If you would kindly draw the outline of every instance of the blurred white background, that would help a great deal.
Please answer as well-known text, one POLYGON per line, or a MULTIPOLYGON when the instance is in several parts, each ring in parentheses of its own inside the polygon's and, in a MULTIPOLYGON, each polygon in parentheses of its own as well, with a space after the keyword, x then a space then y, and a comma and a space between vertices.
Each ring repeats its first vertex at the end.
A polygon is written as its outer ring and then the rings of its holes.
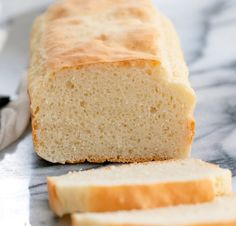
MULTIPOLYGON (((11 17, 16 15, 19 14, 24 13, 30 10, 35 9, 39 7, 41 7, 53 1, 51 0, 0 0, 0 1, 2 4, 2 12, 1 12, 4 18, 4 20, 6 19, 10 19, 11 17)), ((1 18, 2 20, 2 17, 1 18)))
POLYGON ((42 11, 46 8, 49 3, 53 2, 53 0, 0 0, 0 95, 10 95, 12 99, 15 97, 15 93, 21 76, 26 70, 28 63, 28 54, 29 40, 31 29, 32 24, 35 17, 42 11))

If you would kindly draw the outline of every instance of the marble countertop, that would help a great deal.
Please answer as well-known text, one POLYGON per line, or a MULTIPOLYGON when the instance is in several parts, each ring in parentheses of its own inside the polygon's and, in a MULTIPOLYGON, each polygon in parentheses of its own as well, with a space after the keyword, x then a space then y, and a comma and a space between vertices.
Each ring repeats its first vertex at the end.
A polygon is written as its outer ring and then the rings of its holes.
MULTIPOLYGON (((193 87, 196 91, 198 100, 195 115, 197 123, 197 131, 192 152, 192 156, 216 163, 231 169, 234 176, 233 184, 236 192, 236 43, 236 0, 194 0, 190 1, 186 0, 165 1, 153 0, 159 9, 171 18, 179 34, 190 70, 190 79, 193 87)), ((30 127, 24 135, 15 143, 0 153, 0 226, 25 226, 29 225, 36 226, 56 226, 69 225, 67 218, 57 219, 48 208, 46 184, 46 176, 63 174, 71 170, 76 170, 92 168, 98 166, 93 164, 63 165, 51 164, 40 159, 33 151, 30 127)), ((3 6, 0 12, 0 93, 10 95, 14 98, 20 76, 25 72, 28 62, 28 45, 31 26, 34 18, 45 9, 46 5, 53 1, 47 0, 36 1, 32 0, 2 0, 3 6)))

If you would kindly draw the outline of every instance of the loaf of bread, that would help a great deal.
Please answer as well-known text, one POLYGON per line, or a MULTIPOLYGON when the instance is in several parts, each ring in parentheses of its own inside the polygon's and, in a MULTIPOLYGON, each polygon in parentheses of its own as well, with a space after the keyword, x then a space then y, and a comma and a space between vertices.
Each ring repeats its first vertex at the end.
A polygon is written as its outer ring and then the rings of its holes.
POLYGON ((72 226, 87 226, 91 225, 108 226, 172 226, 236 226, 236 194, 231 195, 217 198, 216 200, 210 203, 199 204, 195 205, 184 205, 176 207, 169 207, 156 209, 136 211, 128 211, 107 213, 87 214, 72 214, 72 226))
POLYGON ((62 0, 54 4, 41 16, 36 21, 33 28, 31 46, 31 59, 29 73, 29 91, 31 103, 32 125, 32 130, 34 145, 39 156, 51 162, 72 163, 88 161, 93 162, 111 161, 116 162, 135 162, 176 158, 183 158, 188 157, 194 134, 194 124, 193 112, 195 104, 195 95, 189 83, 187 69, 176 33, 170 21, 156 10, 150 0, 62 0))
POLYGON ((196 203, 210 201, 214 199, 216 195, 221 195, 231 193, 231 171, 222 169, 217 166, 194 159, 187 159, 185 160, 175 160, 128 164, 119 166, 114 166, 85 171, 73 172, 66 175, 48 178, 48 189, 50 206, 55 213, 59 216, 69 213, 73 213, 77 211, 85 212, 86 211, 96 212, 138 209, 143 209, 189 203, 196 203))

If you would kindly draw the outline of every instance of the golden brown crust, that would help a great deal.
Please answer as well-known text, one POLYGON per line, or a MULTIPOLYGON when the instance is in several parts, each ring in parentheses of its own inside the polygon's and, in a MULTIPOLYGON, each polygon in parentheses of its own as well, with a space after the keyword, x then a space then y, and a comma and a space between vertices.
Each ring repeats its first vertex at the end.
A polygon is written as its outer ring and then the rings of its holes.
POLYGON ((34 145, 34 147, 37 149, 39 149, 39 143, 37 135, 38 123, 37 123, 35 115, 36 112, 36 115, 39 109, 37 107, 36 111, 34 114, 33 108, 32 110, 31 99, 31 94, 29 90, 28 89, 28 93, 30 101, 30 105, 31 121, 32 134, 32 138, 34 145))
POLYGON ((102 163, 106 162, 129 163, 143 163, 151 161, 161 161, 170 160, 173 158, 163 158, 156 156, 154 157, 148 156, 141 158, 142 157, 130 158, 117 157, 111 158, 99 158, 96 156, 91 156, 91 157, 84 159, 80 159, 68 160, 64 163, 67 163, 74 164, 87 162, 94 163, 102 163))
MULTIPOLYGON (((182 204, 192 204, 210 201, 214 199, 215 195, 213 185, 209 178, 204 180, 193 181, 185 182, 175 182, 158 184, 136 185, 124 186, 126 185, 109 187, 105 186, 92 186, 87 192, 88 194, 86 202, 87 204, 81 209, 77 209, 77 211, 87 211, 98 212, 122 210, 141 209, 146 209, 151 208, 168 206, 182 204)), ((61 216, 65 213, 57 195, 55 184, 53 182, 49 177, 48 182, 49 202, 52 209, 57 215, 61 216)))
MULTIPOLYGON (((132 0, 128 1, 124 0, 117 0, 115 5, 109 0, 94 1, 90 0, 85 1, 79 0, 62 0, 51 6, 44 15, 37 20, 34 27, 32 35, 32 51, 37 44, 37 51, 41 58, 39 66, 44 68, 50 73, 66 68, 75 67, 88 64, 140 60, 151 60, 159 63, 164 76, 171 77, 181 78, 187 81, 188 74, 181 49, 179 45, 179 41, 171 23, 162 15, 156 10, 150 0, 132 0)), ((33 59, 31 64, 35 64, 33 59)))
MULTIPOLYGON (((188 224, 168 225, 171 226, 236 226, 236 219, 234 220, 222 222, 209 223, 205 222, 207 223, 188 224)), ((99 221, 99 226, 152 226, 149 224, 138 224, 122 223, 100 223, 99 221)), ((71 217, 71 225, 74 226, 83 226, 83 224, 78 223, 78 221, 76 215, 77 214, 72 214, 71 217)), ((156 224, 154 225, 158 226, 162 226, 164 225, 156 224)))
POLYGON ((88 201, 89 205, 87 211, 98 212, 111 211, 124 210, 139 209, 143 209, 167 206, 182 204, 200 203, 203 202, 211 201, 215 198, 214 189, 212 183, 207 179, 205 180, 194 181, 186 182, 179 182, 165 183, 161 184, 124 186, 113 186, 112 189, 106 186, 102 187, 103 186, 92 187, 90 190, 90 196, 88 201))
POLYGON ((32 137, 34 144, 35 148, 38 149, 39 147, 39 143, 37 135, 38 124, 33 113, 31 113, 31 117, 32 133, 32 137))
POLYGON ((236 226, 236 215, 231 211, 234 211, 234 197, 226 196, 218 199, 227 201, 225 203, 220 201, 220 203, 216 200, 211 203, 202 204, 196 205, 184 205, 175 207, 165 208, 161 208, 160 213, 158 209, 154 210, 150 215, 148 210, 145 214, 145 212, 140 211, 134 211, 134 216, 138 216, 139 212, 142 217, 142 223, 145 217, 147 219, 146 223, 139 224, 139 221, 133 218, 133 222, 137 223, 125 223, 126 219, 126 215, 129 222, 132 220, 131 214, 127 211, 124 215, 119 213, 112 214, 112 212, 108 213, 98 213, 100 214, 93 213, 89 213, 81 214, 75 213, 71 215, 72 221, 72 226, 94 225, 105 226, 152 226, 150 225, 162 226, 166 225, 171 226, 236 226), (150 222, 151 217, 156 213, 155 220, 150 222), (171 218, 172 215, 174 218, 168 222, 168 216, 171 218), (219 214, 219 216, 214 216, 214 212, 219 214), (221 211, 228 210, 229 214, 221 211), (198 218, 194 217, 195 213, 197 213, 198 218), (184 213, 187 213, 185 218, 184 213), (173 208, 176 210, 172 212, 173 208), (176 223, 181 221, 183 223, 176 223), (165 209, 164 213, 162 211, 165 209), (190 209, 190 212, 187 210, 190 209), (162 221, 165 219, 165 222, 162 221))
POLYGON ((70 1, 64 0, 50 7, 44 17, 44 40, 45 56, 47 67, 53 69, 67 67, 72 67, 80 65, 102 62, 111 62, 138 59, 150 59, 159 61, 159 46, 157 43, 160 31, 155 27, 159 27, 155 22, 157 15, 150 1, 144 0, 139 0, 139 4, 134 0, 128 2, 125 0, 118 0, 115 5, 110 0, 94 1, 90 0, 84 1, 70 1))
POLYGON ((56 214, 60 216, 61 214, 61 209, 60 211, 61 205, 61 204, 59 200, 59 196, 58 198, 56 187, 53 181, 49 176, 47 179, 48 190, 48 194, 49 204, 51 208, 56 214))
POLYGON ((236 218, 235 220, 226 222, 211 223, 192 224, 190 225, 191 224, 187 225, 182 225, 185 226, 236 226, 236 218))
MULTIPOLYGON (((169 225, 172 226, 236 226, 236 220, 229 222, 209 223, 193 224, 175 225, 169 225)), ((99 226, 152 226, 149 224, 121 224, 123 223, 119 224, 120 223, 116 224, 108 224, 104 223, 106 224, 99 224, 99 226)), ((78 226, 76 219, 75 219, 72 214, 72 226, 78 226)), ((157 226, 164 226, 162 225, 154 225, 157 226)), ((82 224, 81 226, 83 226, 82 224)))
POLYGON ((189 141, 189 143, 192 144, 193 139, 195 135, 195 119, 192 117, 189 121, 188 125, 189 137, 188 135, 189 141))
MULTIPOLYGON (((213 223, 208 223, 194 224, 176 225, 170 225, 173 226, 236 226, 236 220, 231 222, 213 223)), ((147 224, 146 225, 140 224, 136 225, 138 224, 104 224, 99 226, 151 226, 147 224)), ((72 226, 78 226, 78 223, 77 225, 74 221, 74 223, 72 223, 72 226)), ((155 225, 158 226, 164 226, 162 225, 155 225)), ((73 222, 73 220, 71 221, 73 222)))

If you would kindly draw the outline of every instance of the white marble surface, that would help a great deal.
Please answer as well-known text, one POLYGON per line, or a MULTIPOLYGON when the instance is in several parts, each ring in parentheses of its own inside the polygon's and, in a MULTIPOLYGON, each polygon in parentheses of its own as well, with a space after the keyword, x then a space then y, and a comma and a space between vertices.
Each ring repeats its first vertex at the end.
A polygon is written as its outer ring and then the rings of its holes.
MULTIPOLYGON (((155 4, 172 19, 180 36, 188 64, 190 68, 190 78, 193 86, 197 92, 198 102, 196 110, 197 132, 192 151, 193 156, 217 163, 232 170, 234 176, 236 176, 236 43, 236 0, 191 0, 180 0, 170 1, 154 0, 155 4)), ((56 219, 48 208, 46 186, 46 176, 65 173, 72 169, 85 169, 101 165, 83 164, 62 166, 48 163, 38 158, 34 152, 31 137, 30 128, 18 141, 8 148, 0 153, 0 226, 15 226, 28 225, 37 226, 57 226, 68 225, 67 219, 56 219)), ((13 98, 21 74, 26 70, 28 62, 28 46, 30 30, 33 19, 40 13, 51 0, 43 0, 39 1, 31 0, 3 0, 3 9, 0 13, 0 94, 10 94, 13 98)), ((236 177, 233 182, 236 191, 236 177)))

